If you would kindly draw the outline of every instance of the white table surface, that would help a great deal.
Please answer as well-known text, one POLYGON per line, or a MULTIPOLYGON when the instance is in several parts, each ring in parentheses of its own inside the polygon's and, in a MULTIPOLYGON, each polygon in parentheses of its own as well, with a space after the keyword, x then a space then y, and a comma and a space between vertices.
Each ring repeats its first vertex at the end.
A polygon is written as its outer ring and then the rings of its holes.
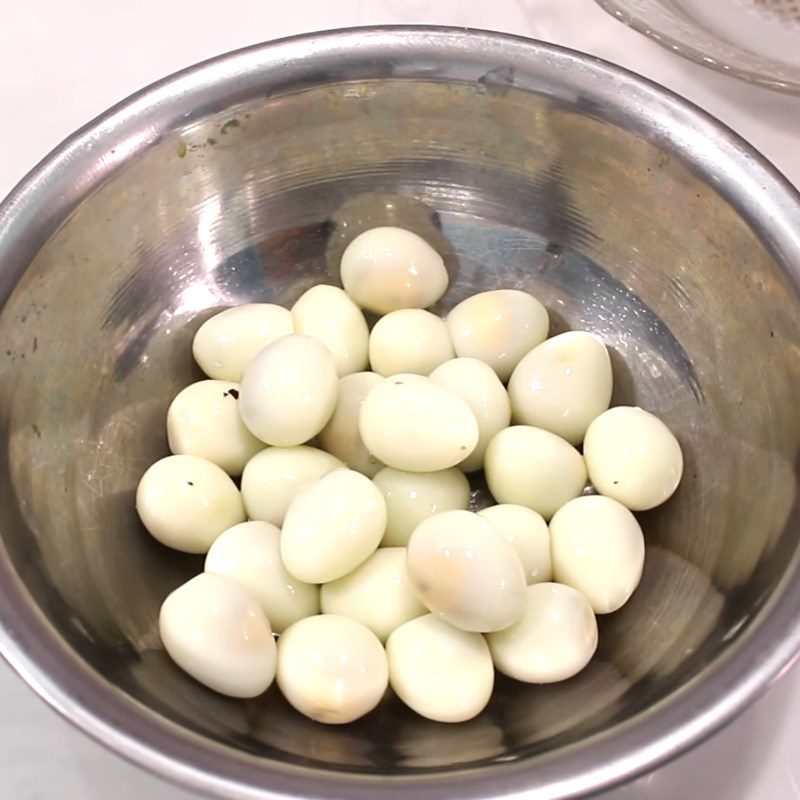
MULTIPOLYGON (((115 102, 152 81, 194 62, 246 45, 305 31, 364 24, 421 23, 478 27, 522 34, 570 46, 613 61, 654 79, 699 104, 744 136, 800 187, 800 98, 767 92, 687 62, 612 20, 589 0, 335 0, 301 0, 287 3, 268 0, 4 0, 0 1, 0 196, 5 195, 19 178, 66 135, 115 102)), ((793 669, 735 723, 687 755, 650 775, 603 796, 605 800, 791 800, 800 799, 800 668, 793 669)), ((95 800, 188 800, 191 795, 133 767, 73 729, 33 695, 5 665, 0 666, 0 797, 12 800, 95 800)))

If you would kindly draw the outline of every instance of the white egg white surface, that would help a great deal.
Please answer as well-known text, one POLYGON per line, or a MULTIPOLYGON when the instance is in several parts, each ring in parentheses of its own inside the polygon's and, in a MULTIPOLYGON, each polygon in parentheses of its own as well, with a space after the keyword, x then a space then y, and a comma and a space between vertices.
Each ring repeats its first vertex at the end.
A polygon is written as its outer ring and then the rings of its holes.
POLYGON ((283 633, 279 640, 277 678, 278 686, 291 705, 309 718, 328 724, 344 724, 355 720, 371 711, 383 697, 388 685, 388 664, 385 651, 375 634, 359 622, 338 615, 324 614, 306 618, 294 624, 283 633))
POLYGON ((248 364, 264 347, 277 339, 294 332, 291 312, 278 305, 266 303, 253 303, 223 310, 209 319, 198 329, 193 341, 193 356, 203 372, 211 378, 228 381, 240 381, 248 364))
POLYGON ((501 431, 489 442, 485 456, 485 472, 488 485, 492 495, 499 503, 519 504, 531 508, 548 520, 564 503, 581 494, 586 483, 587 473, 583 458, 579 452, 565 440, 543 429, 517 424, 501 431))
POLYGON ((470 502, 470 487, 467 479, 461 470, 453 468, 432 472, 409 472, 386 467, 372 478, 385 498, 387 509, 387 527, 381 545, 385 547, 394 546, 405 547, 415 529, 423 520, 436 513, 449 510, 468 509, 470 502))
POLYGON ((386 379, 370 391, 362 405, 359 426, 362 439, 370 452, 386 465, 405 471, 430 472, 453 467, 470 455, 477 445, 479 437, 478 423, 468 404, 457 394, 434 383, 430 379, 419 376, 397 375, 386 379))
POLYGON ((524 506, 513 504, 500 504, 481 509, 478 514, 487 520, 494 529, 516 549, 525 570, 526 580, 529 585, 540 582, 550 581, 552 577, 552 566, 550 552, 550 535, 547 523, 540 514, 524 506))
POLYGON ((429 610, 450 624, 463 630, 478 632, 500 630, 516 622, 524 609, 526 581, 524 569, 516 550, 482 517, 470 511, 456 510, 441 512, 426 519, 416 528, 408 544, 407 565, 409 579, 419 598, 429 610))
POLYGON ((384 465, 369 452, 361 437, 359 426, 360 413, 364 400, 371 389, 383 381, 382 377, 373 372, 358 372, 339 379, 337 405, 329 421, 318 436, 320 446, 350 467, 372 478, 384 465))
POLYGON ((386 529, 386 506, 382 493, 370 480, 360 473, 346 468, 340 468, 327 473, 317 481, 301 489, 292 500, 287 511, 281 534, 281 557, 286 567, 292 575, 308 583, 325 583, 336 580, 350 572, 367 559, 379 545, 386 529))
POLYGON ((136 509, 147 530, 160 542, 174 549, 190 553, 205 553, 216 538, 226 529, 245 520, 245 510, 240 493, 233 481, 219 466, 195 456, 173 455, 159 460, 146 471, 139 483, 136 496, 136 509))
POLYGON ((455 356, 446 324, 440 317, 422 309, 411 308, 393 311, 379 319, 371 331, 369 342, 369 360, 374 372, 387 377, 401 373, 427 375, 441 364, 455 356))
POLYGON ((580 444, 590 423, 609 407, 612 391, 612 372, 610 359, 606 347, 595 335, 582 331, 571 331, 551 338, 539 345, 522 358, 511 376, 508 387, 514 422, 549 430, 573 444, 580 444))
POLYGON ((244 423, 255 436, 268 444, 287 447, 302 444, 317 435, 328 422, 336 406, 338 379, 334 359, 326 347, 314 338, 298 334, 293 334, 277 340, 262 350, 246 368, 240 387, 239 408, 244 423))
POLYGON ((322 343, 332 353, 338 377, 365 370, 368 365, 368 353, 369 331, 363 313, 347 294, 338 287, 320 284, 309 289, 298 299, 292 308, 292 316, 295 332, 313 337, 322 343))
POLYGON ((643 569, 645 550, 643 534, 635 517, 627 508, 614 499, 599 495, 578 497, 565 505, 556 513, 550 523, 552 563, 555 580, 573 587, 584 595, 597 614, 612 613, 626 603, 639 583, 643 569))
POLYGON ((346 248, 341 259, 340 270, 343 288, 360 307, 381 314, 404 308, 426 308, 436 302, 447 289, 449 278, 442 258, 436 250, 417 234, 401 228, 386 226, 371 229, 357 236, 346 248))
POLYGON ((428 613, 409 584, 406 568, 406 549, 402 547, 379 548, 365 561, 353 571, 335 581, 322 585, 320 597, 323 613, 345 616, 364 624, 383 641, 398 627, 409 620, 428 613))
POLYGON ((281 633, 289 626, 300 619, 320 613, 319 587, 298 580, 287 571, 280 557, 280 531, 276 526, 264 521, 248 521, 234 526, 223 532, 214 542, 208 552, 205 562, 205 571, 230 577, 249 590, 260 603, 273 631, 281 633))
POLYGON ((446 320, 457 356, 477 359, 485 363, 495 371, 501 381, 506 382, 522 357, 546 338, 549 328, 549 319, 545 307, 530 294, 517 290, 501 289, 478 293, 464 300, 452 309, 446 320))
POLYGON ((238 383, 215 380, 204 380, 189 385, 176 396, 170 405, 167 415, 167 429, 169 448, 175 454, 192 455, 214 462, 230 475, 239 476, 250 458, 264 448, 264 444, 251 433, 244 424, 239 413, 238 402, 240 387, 238 383))
POLYGON ((429 614, 412 620, 397 628, 390 636, 386 645, 389 664, 389 677, 391 686, 404 703, 424 717, 441 722, 463 722, 476 716, 484 709, 490 698, 494 682, 494 671, 489 648, 483 636, 455 628, 436 616, 429 614))
POLYGON ((172 659, 185 671, 197 680, 215 691, 237 698, 249 698, 262 694, 272 683, 276 670, 276 646, 269 624, 259 603, 249 591, 229 577, 203 573, 174 590, 162 604, 159 619, 159 627, 162 643, 172 659))
POLYGON ((531 683, 549 683, 568 679, 582 670, 588 663, 596 650, 598 639, 597 623, 591 607, 581 593, 570 587, 558 583, 544 582, 528 587, 524 614, 515 624, 501 631, 486 635, 494 663, 498 670, 515 679, 531 683))
POLYGON ((676 437, 658 417, 640 408, 620 406, 610 409, 595 419, 589 427, 584 444, 584 455, 590 479, 598 492, 618 500, 632 510, 647 510, 664 503, 675 491, 683 474, 683 455, 676 437))
POLYGON ((304 445, 292 447, 269 447, 256 454, 244 467, 241 482, 241 491, 248 517, 253 520, 264 520, 281 528, 291 500, 300 489, 314 482, 333 469, 341 468, 345 465, 334 456, 322 450, 304 445))
POLYGON ((429 377, 433 382, 458 394, 469 406, 475 416, 479 429, 479 438, 478 443, 470 455, 458 465, 467 473, 483 468, 485 452, 489 442, 495 434, 509 425, 511 416, 509 399, 506 390, 493 370, 485 363, 472 358, 456 358, 443 363, 431 372, 429 377))

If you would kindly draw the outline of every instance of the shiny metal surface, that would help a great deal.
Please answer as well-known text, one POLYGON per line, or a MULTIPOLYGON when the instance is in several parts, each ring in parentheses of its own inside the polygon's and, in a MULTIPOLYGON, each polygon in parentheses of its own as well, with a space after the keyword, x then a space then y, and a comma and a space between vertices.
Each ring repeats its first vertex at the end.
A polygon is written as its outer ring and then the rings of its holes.
POLYGON ((407 797, 410 790, 443 797, 511 796, 566 797, 613 783, 676 753, 729 719, 786 666, 800 647, 797 480, 800 433, 800 203, 780 177, 744 143, 690 105, 619 69, 572 52, 510 37, 453 30, 358 30, 301 38, 236 53, 182 73, 127 101, 79 133, 36 170, 0 208, 0 337, 0 430, 8 461, 1 480, 0 615, 3 653, 40 693, 75 723, 126 756, 181 782, 229 797, 407 797), (174 668, 159 647, 155 624, 160 599, 201 564, 157 546, 137 524, 131 496, 143 468, 165 451, 164 414, 171 396, 192 377, 190 335, 211 308, 254 297, 289 302, 311 283, 331 277, 339 248, 364 225, 391 218, 438 237, 455 279, 443 308, 479 287, 528 287, 545 301, 559 327, 589 327, 616 352, 617 401, 635 401, 661 414, 678 432, 687 456, 686 479, 675 499, 647 517, 648 553, 644 585, 621 614, 603 621, 600 655, 584 674, 562 685, 538 688, 504 681, 487 711, 464 727, 435 725, 415 717, 393 699, 371 717, 344 729, 325 728, 297 717, 274 691, 260 701, 232 702, 206 691, 174 668))

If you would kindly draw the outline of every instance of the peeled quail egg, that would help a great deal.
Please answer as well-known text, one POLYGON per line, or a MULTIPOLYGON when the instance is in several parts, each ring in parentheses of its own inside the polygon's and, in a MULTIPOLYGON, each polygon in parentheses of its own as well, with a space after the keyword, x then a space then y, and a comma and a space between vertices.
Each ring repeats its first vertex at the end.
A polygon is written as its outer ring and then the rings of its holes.
POLYGON ((215 691, 234 697, 249 698, 262 694, 273 681, 276 670, 276 646, 269 623, 260 605, 250 592, 228 576, 203 573, 174 590, 162 604, 159 619, 160 636, 166 651, 179 666, 197 680, 215 691))
POLYGON ((239 407, 243 422, 256 437, 269 444, 286 447, 302 444, 319 433, 331 417, 336 404, 338 380, 334 360, 327 348, 317 340, 308 336, 292 334, 274 342, 261 351, 248 366, 241 383, 239 407))
POLYGON ((388 661, 383 647, 373 632, 360 623, 342 616, 322 614, 299 621, 286 630, 279 639, 277 678, 278 686, 291 705, 309 718, 328 724, 344 724, 355 720, 371 711, 382 698, 388 685, 388 661))
POLYGON ((507 381, 513 370, 523 356, 547 337, 549 322, 547 311, 541 303, 528 293, 516 290, 493 290, 474 295, 466 299, 453 308, 446 320, 455 350, 459 357, 475 358, 489 365, 503 382, 507 381))
POLYGON ((620 406, 610 409, 595 419, 589 427, 584 443, 584 455, 590 479, 599 493, 616 499, 631 510, 646 510, 662 504, 674 493, 681 479, 683 468, 683 457, 679 443, 667 426, 654 415, 640 408, 620 406))
POLYGON ((596 650, 598 639, 597 623, 592 608, 580 592, 570 587, 556 583, 546 582, 528 586, 524 613, 521 618, 507 629, 486 635, 495 666, 503 673, 518 680, 533 683, 549 683, 568 679, 582 670, 588 663, 596 650))
POLYGON ((231 475, 240 475, 244 466, 251 457, 264 448, 264 444, 249 431, 241 419, 238 407, 239 383, 214 380, 204 380, 190 385, 181 391, 172 402, 167 413, 167 431, 170 450, 175 454, 194 455, 215 463, 231 475))
POLYGON ((518 425, 501 430, 490 442, 485 455, 485 469, 488 486, 494 498, 501 503, 519 504, 532 509, 548 519, 566 502, 580 495, 586 483, 587 474, 582 455, 565 440, 540 428, 518 425))
POLYGON ((494 670, 489 649, 483 636, 455 628, 437 617, 429 614, 412 620, 397 628, 390 636, 386 644, 389 663, 389 675, 391 686, 404 703, 424 717, 441 722, 462 722, 473 718, 483 710, 490 698, 494 682, 494 670))
POLYGON ((281 556, 286 567, 292 575, 309 583, 324 583, 338 579, 354 569, 372 554, 382 539, 386 525, 386 505, 380 490, 365 476, 355 471, 343 468, 330 471, 316 482, 298 491, 287 510, 281 537, 281 556))
POLYGON ((342 615, 361 622, 383 641, 398 627, 409 620, 427 613, 409 584, 406 569, 406 549, 401 546, 377 549, 365 562, 348 574, 321 587, 320 598, 323 613, 342 615))
POLYGON ((368 450, 382 462, 397 469, 409 471, 430 472, 444 469, 454 466, 471 454, 480 438, 478 424, 469 406, 459 395, 420 376, 395 375, 371 390, 362 404, 359 426, 362 439, 368 450))
POLYGON ((246 366, 263 348, 277 339, 294 332, 291 312, 284 308, 270 303, 258 303, 238 306, 224 310, 209 319, 198 329, 193 341, 193 354, 196 361, 206 375, 212 378, 228 381, 241 381, 246 366))
POLYGON ((557 434, 572 444, 580 444, 590 423, 609 407, 612 391, 612 373, 608 350, 595 335, 581 331, 572 331, 553 337, 532 350, 518 363, 509 382, 509 392, 514 422, 539 427, 557 434))
POLYGON ((403 308, 425 308, 436 302, 446 291, 449 279, 442 257, 423 239, 410 231, 394 227, 378 227, 360 234, 348 245, 341 259, 341 279, 345 290, 360 307, 382 314, 403 308))
POLYGON ((420 522, 432 515, 443 511, 468 508, 470 503, 470 486, 464 474, 457 467, 433 472, 409 472, 386 467, 374 476, 373 481, 385 498, 387 509, 387 528, 381 546, 406 546, 411 535, 420 522))
POLYGON ((454 510, 436 514, 421 522, 412 535, 408 545, 407 568, 410 581, 421 601, 435 614, 450 624, 467 631, 483 632, 500 630, 514 623, 521 615, 524 607, 526 582, 524 570, 517 552, 485 519, 470 511, 454 510))
POLYGON ((502 536, 516 549, 525 570, 527 583, 531 584, 552 580, 552 569, 550 551, 550 536, 547 524, 540 514, 524 506, 512 504, 500 504, 483 509, 478 512, 502 536))
POLYGON ((370 390, 383 381, 382 377, 372 372, 359 372, 339 378, 337 404, 332 416, 318 436, 319 443, 327 451, 343 461, 347 466, 372 478, 384 465, 368 451, 361 438, 359 427, 359 419, 362 404, 370 390))
POLYGON ((327 472, 345 465, 337 458, 324 451, 304 445, 293 447, 270 447, 259 452, 246 464, 242 474, 241 483, 242 496, 249 519, 269 522, 279 527, 283 525, 285 515, 291 501, 300 489, 317 481, 327 472))
POLYGON ((455 392, 465 400, 475 415, 479 429, 479 441, 472 453, 458 466, 466 472, 471 472, 482 468, 486 449, 491 438, 498 432, 509 425, 511 416, 509 399, 506 391, 496 374, 487 364, 472 358, 456 358, 441 364, 428 375, 433 382, 455 392))
POLYGON ((249 590, 258 600, 274 631, 280 633, 297 620, 319 613, 320 605, 318 586, 299 581, 287 572, 280 557, 280 531, 276 526, 264 521, 249 521, 234 526, 223 532, 214 542, 208 552, 205 562, 205 572, 229 576, 249 590))
POLYGON ((573 587, 583 594, 597 614, 610 613, 620 608, 629 598, 638 584, 642 573, 645 552, 642 531, 633 514, 624 506, 612 498, 596 495, 579 497, 569 502, 557 511, 550 523, 552 563, 555 580, 573 587))
POLYGON ((363 313, 342 289, 327 285, 317 285, 306 291, 291 308, 295 333, 309 335, 321 342, 332 354, 339 377, 364 370, 368 367, 368 351, 369 331, 363 313))
POLYGON ((372 329, 369 340, 369 358, 373 371, 387 377, 400 373, 428 375, 434 368, 455 356, 446 324, 441 318, 427 311, 415 307, 392 312, 381 318, 372 329))
POLYGON ((245 520, 245 511, 240 493, 231 479, 220 467, 204 459, 187 455, 172 455, 157 461, 144 474, 137 488, 136 509, 147 530, 160 542, 175 549, 190 553, 205 553, 216 538, 226 529, 245 520))

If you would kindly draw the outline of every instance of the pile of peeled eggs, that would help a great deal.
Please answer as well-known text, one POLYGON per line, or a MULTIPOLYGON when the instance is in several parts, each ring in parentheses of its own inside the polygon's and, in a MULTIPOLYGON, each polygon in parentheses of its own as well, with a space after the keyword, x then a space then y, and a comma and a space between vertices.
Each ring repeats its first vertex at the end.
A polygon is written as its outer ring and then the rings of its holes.
POLYGON ((204 572, 176 589, 164 600, 159 619, 161 639, 171 658, 195 679, 220 693, 242 698, 258 696, 275 682, 291 705, 315 721, 347 724, 374 709, 389 688, 422 716, 448 723, 477 716, 490 699, 496 670, 521 682, 544 683, 568 679, 587 666, 598 644, 596 615, 614 612, 628 600, 640 580, 644 558, 644 536, 634 513, 667 501, 680 481, 683 463, 679 442, 661 420, 639 407, 611 407, 612 369, 606 346, 593 334, 577 330, 550 337, 545 306, 527 292, 510 289, 481 292, 456 305, 444 319, 426 310, 448 289, 448 275, 441 257, 424 239, 405 229, 384 227, 366 231, 350 242, 341 259, 342 288, 321 284, 307 290, 289 310, 269 303, 228 308, 205 322, 194 337, 193 356, 208 378, 187 387, 174 398, 166 419, 171 454, 149 467, 137 488, 137 510, 148 531, 163 544, 185 552, 206 554, 204 572), (482 472, 495 504, 475 512, 469 478, 482 472), (383 315, 369 331, 362 309, 383 315))

